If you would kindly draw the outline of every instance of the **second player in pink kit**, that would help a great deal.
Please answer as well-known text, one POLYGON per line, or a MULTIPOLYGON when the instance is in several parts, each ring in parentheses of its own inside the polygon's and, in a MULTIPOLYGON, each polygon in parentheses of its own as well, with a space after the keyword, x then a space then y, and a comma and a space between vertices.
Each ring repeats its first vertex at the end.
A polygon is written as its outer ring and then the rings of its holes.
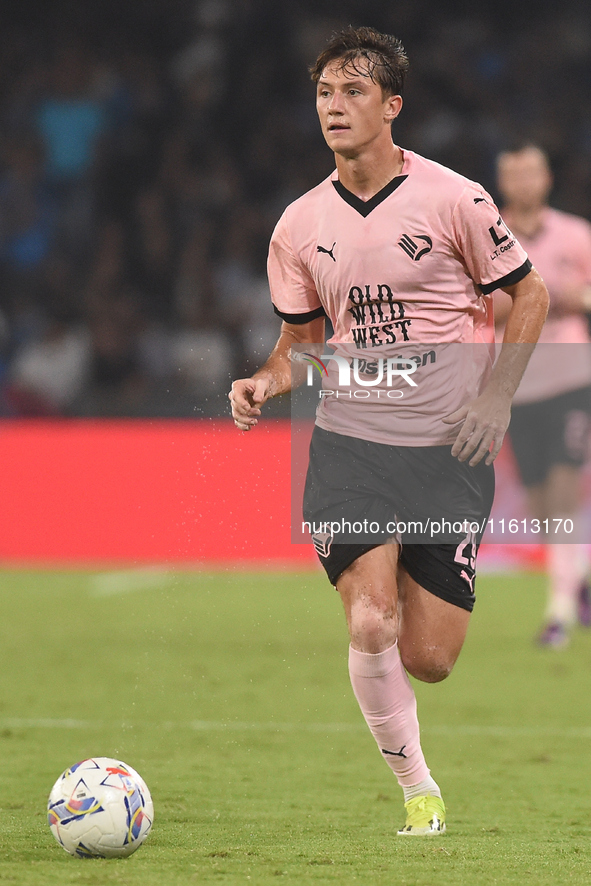
MULTIPOLYGON (((330 525, 340 518, 381 526, 388 516, 414 516, 435 500, 452 519, 456 508, 471 520, 486 521, 492 501, 494 460, 509 422, 511 401, 544 321, 548 303, 546 289, 518 242, 504 224, 491 198, 480 186, 393 143, 391 128, 402 107, 401 91, 408 63, 400 41, 367 28, 347 29, 335 36, 312 68, 322 133, 335 155, 336 172, 287 208, 270 241, 269 278, 274 308, 283 321, 280 339, 265 365, 250 378, 235 381, 230 396, 235 425, 244 432, 257 426, 265 400, 290 390, 297 381, 290 353, 324 343, 324 318, 329 317, 335 332, 328 344, 362 358, 368 379, 383 348, 418 355, 423 347, 441 348, 480 345, 486 355, 493 338, 491 292, 500 287, 511 296, 512 306, 499 359, 478 361, 474 379, 457 378, 460 393, 449 412, 448 401, 425 384, 418 423, 428 416, 425 435, 409 436, 410 411, 396 411, 385 397, 365 421, 352 400, 323 398, 311 444, 303 514, 311 525, 330 525)), ((327 531, 313 539, 323 567, 342 598, 350 636, 349 673, 358 704, 384 758, 402 786, 407 814, 401 836, 430 836, 444 833, 446 815, 440 789, 428 769, 421 747, 415 697, 406 672, 425 682, 439 682, 449 674, 461 650, 474 601, 475 561, 479 536, 418 544, 403 535, 336 539, 327 531)))
MULTIPOLYGON (((591 309, 591 226, 587 220, 551 208, 546 204, 552 183, 548 158, 540 148, 532 144, 525 144, 501 153, 498 159, 498 186, 505 202, 503 216, 520 237, 543 277, 550 293, 550 310, 540 341, 515 396, 510 434, 520 473, 527 490, 530 514, 545 531, 549 585, 545 624, 537 640, 543 645, 558 647, 565 645, 578 614, 582 624, 589 625, 591 617, 587 576, 589 569, 588 551, 581 524, 581 469, 587 458, 591 418, 591 343, 588 314, 591 309), (570 532, 559 531, 564 522, 574 529, 570 532)), ((502 293, 497 296, 497 314, 500 322, 509 307, 502 293)))

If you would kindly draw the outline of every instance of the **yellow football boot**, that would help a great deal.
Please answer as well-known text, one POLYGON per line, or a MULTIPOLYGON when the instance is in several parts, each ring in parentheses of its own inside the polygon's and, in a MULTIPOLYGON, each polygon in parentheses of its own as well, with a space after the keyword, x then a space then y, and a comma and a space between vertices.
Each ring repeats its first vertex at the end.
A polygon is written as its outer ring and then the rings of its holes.
POLYGON ((445 806, 443 800, 439 797, 431 795, 414 797, 405 804, 407 814, 405 826, 398 831, 398 835, 421 836, 431 836, 444 834, 446 829, 445 820, 445 806))

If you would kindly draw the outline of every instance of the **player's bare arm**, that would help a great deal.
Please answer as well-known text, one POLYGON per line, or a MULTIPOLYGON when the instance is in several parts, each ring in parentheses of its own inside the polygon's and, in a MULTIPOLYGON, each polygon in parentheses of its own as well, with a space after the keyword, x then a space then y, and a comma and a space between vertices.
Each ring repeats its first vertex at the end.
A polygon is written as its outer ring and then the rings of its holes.
POLYGON ((299 385, 305 377, 305 370, 302 366, 301 377, 296 375, 297 370, 291 359, 291 348, 296 345, 312 345, 324 342, 324 318, 320 317, 304 324, 291 324, 283 321, 279 338, 267 361, 251 378, 240 379, 233 382, 229 397, 232 407, 232 416, 238 429, 247 431, 256 425, 261 414, 261 408, 268 399, 288 392, 299 385))
POLYGON ((538 272, 532 269, 529 274, 516 284, 502 289, 510 296, 512 303, 506 325, 502 348, 488 383, 479 397, 444 419, 446 423, 463 422, 451 452, 461 461, 468 461, 472 467, 485 458, 487 464, 491 464, 499 453, 510 420, 511 402, 539 336, 548 311, 549 299, 546 287, 538 272))
MULTIPOLYGON (((558 293, 557 304, 551 305, 548 313, 548 317, 561 317, 591 313, 591 285, 586 285, 563 290, 558 293)), ((495 292, 494 301, 495 325, 499 328, 503 328, 508 319, 512 305, 511 299, 501 290, 495 292)))

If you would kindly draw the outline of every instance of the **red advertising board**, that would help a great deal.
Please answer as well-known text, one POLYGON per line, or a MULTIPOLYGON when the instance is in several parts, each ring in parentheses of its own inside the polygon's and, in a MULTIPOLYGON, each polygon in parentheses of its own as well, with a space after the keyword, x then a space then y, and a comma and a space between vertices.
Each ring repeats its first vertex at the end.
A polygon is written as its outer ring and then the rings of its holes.
POLYGON ((315 564, 312 546, 290 544, 290 422, 269 422, 248 433, 239 433, 230 421, 5 421, 0 428, 0 456, 3 465, 0 516, 0 558, 3 563, 76 564, 221 563, 248 562, 254 565, 315 564))
MULTIPOLYGON (((29 420, 3 422, 0 426, 0 456, 3 465, 0 516, 0 564, 97 566, 167 564, 210 566, 230 566, 319 568, 312 545, 291 543, 291 521, 301 519, 300 502, 307 458, 306 443, 312 425, 299 427, 292 453, 292 429, 289 421, 267 421, 249 433, 238 432, 230 420, 29 420)), ((518 482, 510 450, 505 447, 497 462, 497 493, 493 515, 507 518, 524 516, 524 494, 518 482)), ((479 560, 481 568, 538 568, 544 563, 541 545, 491 544, 483 546, 479 560)), ((587 501, 591 502, 591 467, 584 474, 587 501)))

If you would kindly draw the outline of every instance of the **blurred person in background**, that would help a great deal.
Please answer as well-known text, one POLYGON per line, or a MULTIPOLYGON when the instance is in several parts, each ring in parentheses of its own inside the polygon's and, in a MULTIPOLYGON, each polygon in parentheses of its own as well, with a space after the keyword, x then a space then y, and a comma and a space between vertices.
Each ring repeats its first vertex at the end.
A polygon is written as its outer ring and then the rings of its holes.
POLYGON ((5 138, 1 152, 2 170, 0 174, 0 264, 8 279, 9 288, 27 286, 34 288, 55 239, 56 208, 43 175, 44 156, 41 144, 33 132, 25 131, 5 138))
MULTIPOLYGON (((250 373, 263 361, 273 348, 279 334, 282 321, 268 310, 270 295, 265 268, 265 260, 261 256, 260 244, 264 243, 265 231, 261 232, 261 221, 258 213, 243 205, 234 212, 228 223, 223 252, 214 266, 214 278, 223 304, 227 307, 228 324, 232 330, 235 351, 238 357, 237 364, 243 364, 243 370, 250 373)), ((266 243, 262 255, 266 257, 266 243)))
POLYGON ((12 362, 4 392, 4 399, 13 414, 24 416, 39 416, 68 415, 81 394, 90 375, 91 351, 88 333, 85 328, 77 325, 71 312, 63 305, 56 305, 48 310, 43 325, 43 332, 40 337, 31 339, 18 350, 12 362))
POLYGON ((142 317, 145 312, 145 302, 141 294, 131 285, 128 272, 128 256, 125 226, 116 221, 106 221, 102 227, 96 247, 93 265, 83 292, 84 307, 90 342, 90 367, 84 396, 79 399, 78 408, 85 415, 117 415, 136 414, 137 405, 146 398, 147 382, 139 354, 139 332, 142 327, 142 317))
POLYGON ((101 142, 110 126, 104 103, 95 93, 93 80, 94 68, 88 57, 89 49, 80 45, 64 46, 57 51, 53 65, 50 69, 46 93, 39 102, 35 123, 44 147, 46 183, 59 207, 59 219, 58 234, 61 246, 76 258, 81 259, 90 247, 95 219, 96 195, 93 186, 101 142))
POLYGON ((0 153, 0 306, 7 324, 4 339, 10 358, 32 339, 45 335, 46 308, 52 299, 48 297, 49 282, 56 262, 54 250, 58 217, 56 204, 44 179, 44 156, 41 143, 34 133, 26 129, 4 136, 0 153))
MULTIPOLYGON (((588 443, 591 420, 591 349, 587 314, 591 309, 591 226, 586 220, 551 208, 547 202, 553 183, 548 157, 537 145, 526 144, 500 153, 497 161, 498 187, 504 201, 503 217, 544 279, 550 295, 549 315, 535 351, 515 397, 509 434, 521 478, 526 488, 530 515, 539 521, 545 533, 549 586, 544 625, 537 639, 541 645, 558 648, 566 644, 570 631, 577 619, 586 626, 591 625, 591 608, 587 578, 589 569, 588 546, 582 543, 568 543, 576 536, 581 507, 582 469, 588 454, 588 443), (573 520, 574 533, 562 532, 560 521, 573 520)), ((495 293, 496 322, 503 323, 511 304, 503 293, 495 293)))
POLYGON ((234 359, 231 334, 215 316, 217 285, 210 269, 207 238, 195 231, 195 235, 188 243, 181 257, 175 293, 175 323, 170 340, 173 376, 179 392, 186 391, 200 411, 218 394, 226 381, 234 359))

